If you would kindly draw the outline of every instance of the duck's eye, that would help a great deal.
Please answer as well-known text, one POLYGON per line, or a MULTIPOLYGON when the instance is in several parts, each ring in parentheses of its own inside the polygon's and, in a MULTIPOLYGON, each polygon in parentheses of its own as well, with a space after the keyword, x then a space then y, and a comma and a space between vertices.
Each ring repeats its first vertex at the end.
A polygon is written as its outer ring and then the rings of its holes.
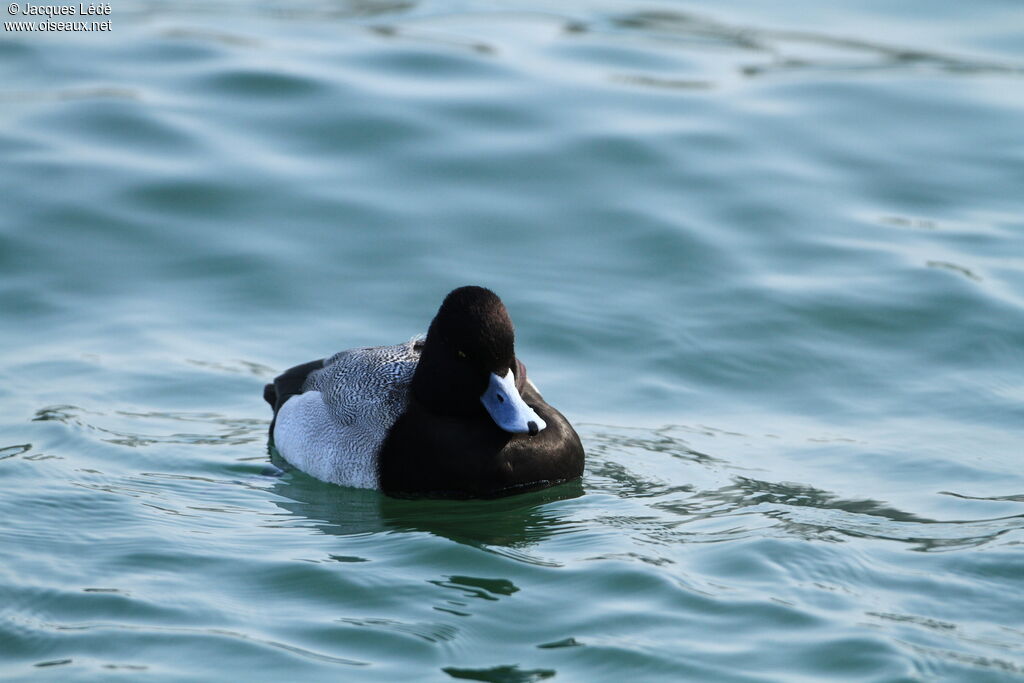
POLYGON ((457 353, 459 357, 464 359, 465 358, 467 357, 465 353, 461 350, 458 350, 457 353))

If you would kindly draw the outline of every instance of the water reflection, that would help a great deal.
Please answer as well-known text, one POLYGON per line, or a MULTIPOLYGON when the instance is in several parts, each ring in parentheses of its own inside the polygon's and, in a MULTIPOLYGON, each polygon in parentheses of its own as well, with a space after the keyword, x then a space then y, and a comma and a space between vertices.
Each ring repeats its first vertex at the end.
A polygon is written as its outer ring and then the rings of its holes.
POLYGON ((555 677, 556 670, 546 669, 524 669, 516 665, 504 665, 487 668, 477 669, 452 667, 446 667, 441 669, 451 677, 457 679, 480 681, 491 683, 529 683, 555 677))
POLYGON ((272 491, 280 496, 275 503, 297 518, 310 521, 325 534, 350 535, 392 531, 407 532, 424 532, 475 547, 488 549, 492 546, 513 549, 530 547, 555 534, 572 530, 566 514, 549 504, 582 496, 584 491, 580 480, 526 494, 493 500, 448 500, 392 498, 375 491, 342 487, 321 482, 301 473, 277 481, 272 491))
POLYGON ((0 460, 11 458, 21 455, 28 452, 32 449, 32 443, 27 443, 25 444, 20 444, 2 447, 0 447, 0 460))

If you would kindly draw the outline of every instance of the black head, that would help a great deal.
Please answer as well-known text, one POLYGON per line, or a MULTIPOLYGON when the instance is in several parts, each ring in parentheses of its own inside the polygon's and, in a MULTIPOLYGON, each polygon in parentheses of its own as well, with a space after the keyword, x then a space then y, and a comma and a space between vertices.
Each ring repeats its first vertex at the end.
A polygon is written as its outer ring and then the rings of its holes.
POLYGON ((489 377, 493 373, 503 376, 515 366, 514 329, 510 316, 498 296, 486 288, 467 285, 454 290, 447 295, 431 324, 412 383, 412 391, 417 400, 436 414, 471 415, 484 411, 479 399, 488 386, 489 377))

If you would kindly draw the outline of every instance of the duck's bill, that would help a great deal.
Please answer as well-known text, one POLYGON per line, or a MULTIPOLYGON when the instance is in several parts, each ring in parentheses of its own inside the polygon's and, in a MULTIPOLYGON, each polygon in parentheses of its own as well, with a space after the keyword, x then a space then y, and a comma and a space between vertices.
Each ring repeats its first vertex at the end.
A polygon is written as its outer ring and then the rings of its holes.
POLYGON ((496 424, 502 429, 508 432, 535 435, 546 427, 546 423, 523 400, 515 386, 515 376, 511 368, 503 378, 491 372, 488 386, 481 397, 481 401, 496 424))

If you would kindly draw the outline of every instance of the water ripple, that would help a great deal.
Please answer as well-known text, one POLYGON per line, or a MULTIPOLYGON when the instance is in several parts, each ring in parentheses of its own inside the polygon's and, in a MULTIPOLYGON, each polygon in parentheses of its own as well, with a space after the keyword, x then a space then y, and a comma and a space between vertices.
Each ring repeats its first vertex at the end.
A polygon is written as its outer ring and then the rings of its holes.
POLYGON ((699 15, 664 11, 648 11, 624 15, 613 20, 613 25, 628 30, 636 30, 701 42, 714 41, 742 50, 767 53, 773 57, 771 63, 743 66, 743 75, 754 76, 790 71, 823 70, 857 71, 931 68, 954 74, 994 74, 1024 77, 1024 65, 968 58, 935 51, 886 44, 858 38, 843 37, 809 31, 777 30, 727 23, 699 15), (794 56, 785 53, 806 45, 834 49, 839 56, 829 59, 794 56))
POLYGON ((249 418, 232 418, 213 413, 174 411, 149 411, 145 412, 123 411, 106 412, 89 410, 73 405, 60 404, 37 409, 32 421, 57 422, 102 434, 101 440, 118 445, 132 447, 143 447, 161 444, 207 445, 218 446, 259 442, 265 438, 266 420, 249 418), (132 424, 143 423, 149 428, 165 422, 198 424, 207 425, 212 433, 187 433, 156 434, 115 429, 102 424, 112 422, 132 424))
MULTIPOLYGON (((650 499, 638 514, 600 516, 601 522, 630 531, 652 543, 672 547, 677 543, 716 542, 762 535, 769 529, 799 538, 832 542, 857 538, 896 541, 918 551, 949 551, 976 548, 991 544, 1013 542, 1014 534, 1024 529, 1024 514, 1015 514, 985 518, 942 520, 922 516, 878 500, 845 498, 809 484, 768 481, 733 472, 727 459, 696 452, 678 436, 679 425, 659 429, 644 437, 629 432, 604 432, 594 435, 588 482, 597 490, 611 492, 624 500, 639 501, 650 499), (696 473, 690 479, 720 482, 718 486, 703 488, 688 484, 673 485, 635 473, 621 454, 638 452, 685 459, 684 472, 696 473), (769 523, 757 523, 745 518, 754 515, 769 523), (603 455, 609 451, 618 454, 614 459, 603 455)), ((1016 501, 1016 495, 974 500, 1016 501)), ((857 443, 843 437, 837 443, 857 443)), ((667 471, 668 467, 653 467, 648 469, 667 471)), ((705 434, 728 432, 703 430, 705 434)), ((813 440, 828 443, 837 440, 813 440)))

